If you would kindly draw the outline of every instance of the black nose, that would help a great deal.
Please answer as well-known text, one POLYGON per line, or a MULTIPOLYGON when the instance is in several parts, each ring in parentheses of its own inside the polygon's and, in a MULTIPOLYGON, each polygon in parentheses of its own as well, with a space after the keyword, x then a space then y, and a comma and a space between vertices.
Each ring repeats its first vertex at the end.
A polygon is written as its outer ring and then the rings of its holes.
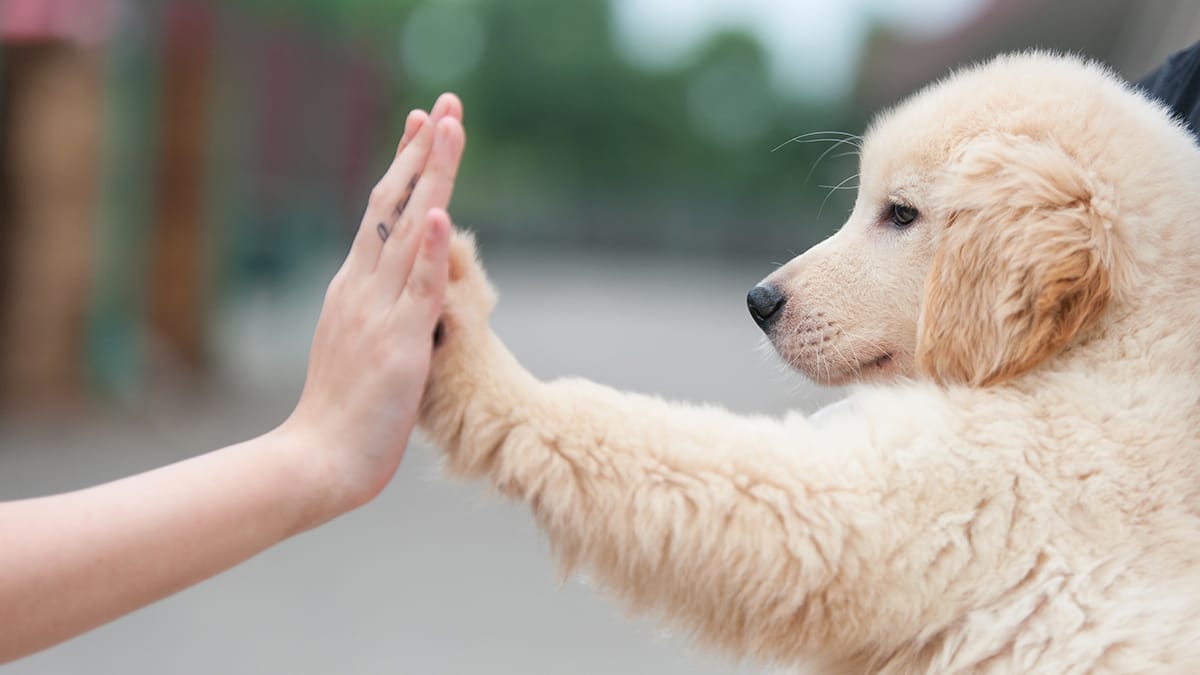
POLYGON ((779 311, 785 304, 786 298, 776 287, 769 285, 758 285, 751 289, 747 296, 747 303, 751 316, 760 327, 766 330, 778 315, 779 311))

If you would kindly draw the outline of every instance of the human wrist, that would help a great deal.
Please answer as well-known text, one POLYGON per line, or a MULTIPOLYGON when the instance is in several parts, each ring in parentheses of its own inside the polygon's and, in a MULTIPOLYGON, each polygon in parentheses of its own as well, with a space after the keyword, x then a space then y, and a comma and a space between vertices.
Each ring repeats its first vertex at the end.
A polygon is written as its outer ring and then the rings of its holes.
POLYGON ((266 442, 283 489, 288 496, 291 510, 294 515, 294 534, 316 527, 358 506, 361 502, 355 495, 336 460, 336 453, 330 452, 329 442, 316 428, 290 417, 286 422, 261 437, 266 442))

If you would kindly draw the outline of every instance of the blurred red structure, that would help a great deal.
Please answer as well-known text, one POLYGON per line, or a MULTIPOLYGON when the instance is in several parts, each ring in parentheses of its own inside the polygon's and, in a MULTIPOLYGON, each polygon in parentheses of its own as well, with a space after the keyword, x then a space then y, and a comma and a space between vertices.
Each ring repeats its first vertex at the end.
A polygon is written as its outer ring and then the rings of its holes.
POLYGON ((202 374, 209 364, 212 310, 228 273, 238 267, 270 272, 284 266, 307 229, 326 229, 336 238, 349 221, 343 214, 357 210, 382 138, 392 137, 384 111, 393 85, 376 54, 350 36, 254 7, 201 0, 0 0, 0 398, 0 405, 55 406, 83 399, 90 388, 136 394, 160 372, 202 374))
POLYGON ((38 403, 71 398, 83 384, 78 357, 83 348, 86 291, 93 245, 91 228, 96 206, 103 76, 101 44, 111 33, 117 9, 115 2, 100 0, 3 0, 0 4, 0 42, 3 46, 3 73, 0 115, 3 176, 0 195, 0 328, 0 399, 38 403))
POLYGON ((101 44, 109 39, 115 27, 118 10, 117 0, 4 0, 0 5, 0 39, 7 43, 32 42, 36 43, 59 42, 82 44, 101 44))
POLYGON ((189 368, 201 368, 206 360, 206 307, 204 214, 207 129, 213 66, 214 16, 209 4, 175 2, 168 6, 165 16, 165 36, 162 52, 162 76, 156 190, 154 200, 154 226, 150 235, 149 322, 162 342, 189 368))

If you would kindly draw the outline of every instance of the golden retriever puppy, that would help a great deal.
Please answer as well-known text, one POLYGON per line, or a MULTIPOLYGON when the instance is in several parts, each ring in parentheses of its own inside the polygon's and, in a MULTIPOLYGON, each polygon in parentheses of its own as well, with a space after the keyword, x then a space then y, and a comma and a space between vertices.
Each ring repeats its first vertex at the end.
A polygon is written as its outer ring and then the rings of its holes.
POLYGON ((581 568, 635 609, 651 611, 707 644, 770 664, 809 664, 830 673, 1200 673, 1200 190, 1200 153, 1188 133, 1165 112, 1100 66, 1067 57, 1035 53, 1001 57, 938 82, 874 121, 864 141, 857 205, 841 232, 774 272, 750 296, 751 309, 784 359, 814 379, 832 383, 875 380, 815 417, 747 417, 620 392, 582 380, 540 382, 522 368, 487 327, 494 296, 466 236, 455 240, 444 326, 420 420, 457 475, 489 478, 503 493, 527 501, 567 569, 581 568))

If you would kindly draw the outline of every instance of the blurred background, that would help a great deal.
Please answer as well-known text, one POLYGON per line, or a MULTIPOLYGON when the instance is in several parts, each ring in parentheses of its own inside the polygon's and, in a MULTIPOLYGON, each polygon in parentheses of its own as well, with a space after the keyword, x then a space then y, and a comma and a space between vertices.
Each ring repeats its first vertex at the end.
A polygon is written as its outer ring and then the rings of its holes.
MULTIPOLYGON (((452 89, 465 101, 468 148, 451 212, 457 223, 479 232, 486 261, 502 293, 496 328, 537 375, 586 375, 617 386, 752 411, 812 410, 839 396, 787 375, 769 354, 744 310, 744 292, 771 269, 836 230, 853 199, 855 156, 816 132, 861 132, 873 113, 959 65, 1005 50, 1040 47, 1081 52, 1135 78, 1200 36, 1200 3, 1181 0, 441 0, 0 0, 0 500, 77 488, 162 464, 261 433, 281 421, 296 399, 323 287, 344 254, 371 186, 390 161, 406 112, 452 89)), ((6 673, 757 672, 693 648, 592 593, 583 579, 559 584, 545 546, 524 510, 437 477, 435 453, 417 442, 392 486, 369 507, 273 550, 231 572, 73 642, 7 667, 6 673)))

